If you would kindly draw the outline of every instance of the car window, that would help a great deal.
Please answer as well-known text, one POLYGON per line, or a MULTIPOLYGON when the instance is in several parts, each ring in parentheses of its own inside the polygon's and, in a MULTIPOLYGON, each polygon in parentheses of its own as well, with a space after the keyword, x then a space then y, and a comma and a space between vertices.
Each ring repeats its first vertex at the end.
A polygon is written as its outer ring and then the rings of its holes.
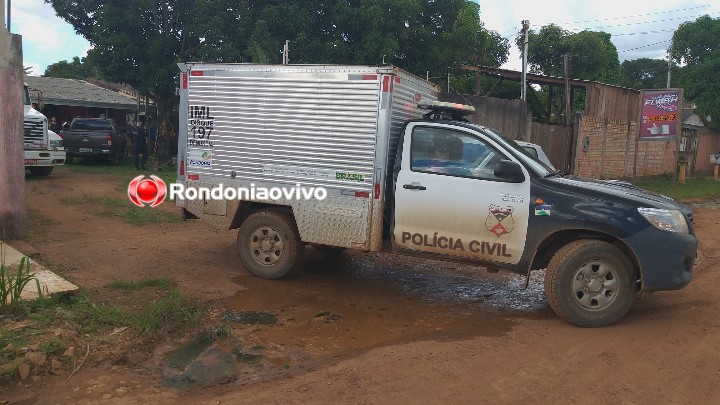
POLYGON ((538 153, 536 149, 532 147, 528 146, 523 146, 523 148, 533 156, 536 158, 539 158, 538 153))
POLYGON ((414 128, 411 140, 411 170, 421 172, 493 180, 497 179, 494 174, 495 165, 502 159, 508 158, 483 140, 462 132, 442 128, 418 126, 414 128))
POLYGON ((75 119, 72 124, 72 129, 81 130, 113 130, 112 121, 108 120, 102 120, 80 119, 75 119))

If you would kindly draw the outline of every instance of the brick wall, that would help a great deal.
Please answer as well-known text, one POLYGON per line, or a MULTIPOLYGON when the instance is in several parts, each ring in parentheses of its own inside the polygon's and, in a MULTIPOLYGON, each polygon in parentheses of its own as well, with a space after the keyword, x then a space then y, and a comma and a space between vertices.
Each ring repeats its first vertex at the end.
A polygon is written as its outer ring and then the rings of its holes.
POLYGON ((585 177, 596 178, 613 178, 632 177, 634 165, 637 177, 672 173, 675 158, 674 153, 676 145, 674 141, 638 141, 637 146, 637 160, 635 155, 636 141, 636 126, 634 122, 620 121, 601 118, 584 116, 580 121, 576 150, 575 174, 585 177))
POLYGON ((696 158, 695 175, 702 175, 711 174, 714 169, 713 165, 710 164, 709 157, 710 153, 716 153, 720 152, 720 134, 706 128, 700 128, 698 135, 698 142, 696 158))

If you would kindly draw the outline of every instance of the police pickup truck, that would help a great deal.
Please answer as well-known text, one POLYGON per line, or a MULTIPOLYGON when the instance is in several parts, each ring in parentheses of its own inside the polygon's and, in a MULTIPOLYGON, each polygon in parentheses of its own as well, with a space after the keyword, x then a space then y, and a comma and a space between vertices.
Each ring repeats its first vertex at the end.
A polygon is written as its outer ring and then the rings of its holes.
POLYGON ((550 306, 560 317, 577 326, 596 327, 615 324, 628 312, 638 291, 676 290, 690 283, 697 245, 691 221, 665 198, 636 189, 561 174, 545 165, 517 143, 488 128, 470 123, 463 118, 474 111, 473 107, 437 102, 434 85, 391 66, 348 66, 213 64, 180 64, 180 128, 178 182, 186 187, 292 187, 324 187, 328 198, 306 200, 284 197, 270 200, 252 196, 230 199, 175 199, 189 217, 198 217, 221 229, 238 229, 237 248, 244 267, 257 276, 279 279, 302 264, 304 245, 310 244, 323 251, 347 248, 477 264, 491 271, 503 269, 527 275, 533 270, 545 269, 545 291, 550 306))

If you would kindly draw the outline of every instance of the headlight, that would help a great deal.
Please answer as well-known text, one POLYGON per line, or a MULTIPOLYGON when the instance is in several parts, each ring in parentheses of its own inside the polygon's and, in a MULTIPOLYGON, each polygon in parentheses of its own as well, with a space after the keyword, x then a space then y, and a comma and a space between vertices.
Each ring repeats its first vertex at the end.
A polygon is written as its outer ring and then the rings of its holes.
POLYGON ((61 140, 50 140, 49 143, 49 147, 53 148, 59 148, 63 147, 63 141, 61 140))
POLYGON ((650 223, 658 229, 666 231, 688 234, 689 232, 687 222, 683 214, 677 210, 672 210, 649 208, 638 208, 639 213, 645 217, 650 223))

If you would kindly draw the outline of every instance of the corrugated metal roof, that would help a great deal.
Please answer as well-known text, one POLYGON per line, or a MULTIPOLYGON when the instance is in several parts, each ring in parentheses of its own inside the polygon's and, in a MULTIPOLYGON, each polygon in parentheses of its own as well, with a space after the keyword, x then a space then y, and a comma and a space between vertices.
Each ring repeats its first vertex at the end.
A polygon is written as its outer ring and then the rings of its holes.
MULTIPOLYGON (((129 109, 136 110, 137 102, 132 98, 117 92, 100 87, 82 80, 47 77, 26 76, 25 81, 31 90, 37 90, 41 91, 46 105, 81 106, 88 107, 129 109)), ((31 97, 36 98, 34 92, 31 92, 31 97)), ((38 102, 34 98, 33 102, 38 102)))

